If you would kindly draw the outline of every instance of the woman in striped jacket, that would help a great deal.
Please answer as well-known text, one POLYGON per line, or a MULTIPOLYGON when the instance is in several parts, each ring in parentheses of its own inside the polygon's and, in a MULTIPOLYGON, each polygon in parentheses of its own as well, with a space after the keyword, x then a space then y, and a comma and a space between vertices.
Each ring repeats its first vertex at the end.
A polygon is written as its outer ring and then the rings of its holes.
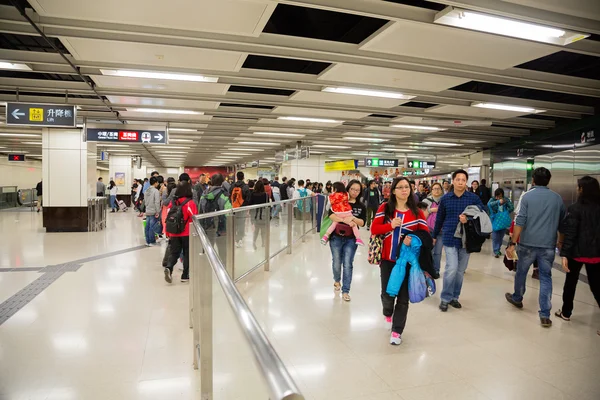
POLYGON ((401 338, 406 322, 409 304, 408 284, 409 268, 407 264, 405 277, 397 297, 389 296, 386 291, 387 285, 401 248, 401 241, 404 236, 405 245, 410 246, 411 238, 405 236, 410 233, 419 230, 429 232, 424 213, 418 209, 410 182, 407 178, 401 177, 394 180, 391 187, 391 193, 388 202, 382 204, 377 211, 371 227, 371 233, 375 235, 384 235, 383 241, 382 260, 380 264, 381 288, 381 300, 386 324, 392 331, 389 344, 396 345, 401 344, 401 338))

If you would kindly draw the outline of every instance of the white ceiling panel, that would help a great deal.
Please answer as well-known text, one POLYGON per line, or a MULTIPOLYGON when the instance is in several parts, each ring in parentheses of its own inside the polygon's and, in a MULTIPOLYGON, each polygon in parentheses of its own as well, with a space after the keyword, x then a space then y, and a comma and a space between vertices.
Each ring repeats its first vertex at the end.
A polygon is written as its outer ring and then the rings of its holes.
POLYGON ((149 118, 164 121, 168 121, 173 119, 177 120, 194 121, 204 121, 212 119, 212 116, 206 115, 197 115, 175 114, 164 114, 150 113, 130 111, 121 111, 120 113, 123 117, 127 119, 144 118, 149 118))
POLYGON ((317 79, 322 80, 347 83, 349 84, 356 83, 383 87, 435 92, 439 92, 464 83, 468 82, 468 79, 457 78, 448 76, 380 67, 366 66, 340 63, 335 65, 320 75, 317 79))
POLYGON ((313 133, 318 133, 323 130, 317 129, 313 129, 291 128, 282 128, 278 127, 270 130, 267 128, 259 126, 252 126, 247 129, 254 132, 269 132, 288 133, 309 134, 313 133))
POLYGON ((441 114, 455 116, 461 116, 483 118, 506 119, 530 114, 532 113, 527 113, 483 108, 477 107, 454 105, 443 105, 429 108, 425 110, 426 113, 437 114, 441 114))
POLYGON ((440 25, 417 23, 404 20, 396 22, 384 31, 367 42, 360 49, 365 50, 464 64, 499 69, 505 69, 541 57, 551 54, 557 51, 556 47, 497 35, 493 35, 440 25))
POLYGON ((345 111, 325 109, 317 109, 298 107, 284 106, 280 106, 273 109, 272 113, 275 114, 289 116, 314 117, 321 118, 348 119, 361 119, 371 114, 365 113, 349 111, 345 111))
POLYGON ((62 42, 72 55, 78 60, 119 63, 125 65, 150 65, 164 68, 167 72, 171 68, 190 66, 202 70, 239 71, 247 55, 237 52, 177 46, 115 41, 83 38, 61 38, 62 42))
POLYGON ((219 106, 218 102, 190 100, 163 99, 157 98, 123 96, 107 96, 108 100, 113 104, 126 105, 133 105, 143 107, 160 107, 186 109, 215 109, 219 106))
MULTIPOLYGON (((317 122, 296 121, 284 120, 276 119, 264 118, 258 120, 258 124, 272 125, 283 126, 294 126, 299 127, 297 126, 314 127, 333 127, 341 125, 341 123, 337 124, 317 122)), ((278 128, 270 127, 264 127, 260 129, 267 130, 272 130, 278 128)))
POLYGON ((361 131, 357 131, 345 132, 343 136, 358 137, 378 139, 390 139, 388 140, 396 139, 400 139, 410 137, 410 135, 404 135, 384 133, 379 133, 378 130, 374 129, 367 132, 361 131))
POLYGON ((138 0, 79 0, 75 2, 67 0, 33 0, 29 2, 40 15, 45 16, 127 24, 186 30, 215 32, 249 36, 259 36, 276 6, 275 2, 264 0, 180 0, 160 1, 138 0))
POLYGON ((562 0, 501 0, 507 2, 517 4, 521 6, 526 6, 540 9, 546 11, 551 11, 563 14, 571 15, 594 20, 600 20, 600 6, 597 0, 573 0, 566 2, 562 0))
POLYGON ((204 94, 217 95, 224 95, 228 90, 230 85, 217 83, 207 83, 169 80, 141 78, 133 78, 112 76, 96 75, 92 75, 91 77, 99 87, 106 88, 140 89, 147 90, 153 90, 177 93, 204 94))
POLYGON ((303 102, 322 103, 346 105, 385 108, 392 108, 410 101, 408 100, 402 100, 368 96, 354 95, 315 91, 299 91, 290 96, 290 100, 303 102))

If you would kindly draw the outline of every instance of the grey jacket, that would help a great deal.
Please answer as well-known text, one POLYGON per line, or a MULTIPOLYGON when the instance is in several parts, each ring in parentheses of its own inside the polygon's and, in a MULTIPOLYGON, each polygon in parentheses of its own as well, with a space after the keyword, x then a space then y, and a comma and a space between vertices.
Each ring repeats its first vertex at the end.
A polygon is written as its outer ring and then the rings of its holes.
POLYGON ((560 195, 546 187, 542 186, 534 186, 533 188, 522 195, 519 202, 515 225, 523 228, 520 238, 520 244, 525 246, 554 249, 557 242, 557 233, 560 222, 564 219, 566 212, 566 208, 560 195))
POLYGON ((151 186, 147 189, 144 195, 145 213, 147 215, 151 215, 160 214, 161 208, 161 202, 160 193, 155 187, 151 186))
MULTIPOLYGON (((485 234, 491 234, 493 230, 492 227, 492 223, 487 213, 479 208, 480 207, 474 205, 470 205, 465 208, 464 213, 467 217, 471 217, 474 219, 479 219, 481 232, 485 234)), ((459 222, 455 231, 454 237, 461 238, 462 242, 463 248, 466 248, 466 230, 462 229, 462 225, 459 220, 459 222)))

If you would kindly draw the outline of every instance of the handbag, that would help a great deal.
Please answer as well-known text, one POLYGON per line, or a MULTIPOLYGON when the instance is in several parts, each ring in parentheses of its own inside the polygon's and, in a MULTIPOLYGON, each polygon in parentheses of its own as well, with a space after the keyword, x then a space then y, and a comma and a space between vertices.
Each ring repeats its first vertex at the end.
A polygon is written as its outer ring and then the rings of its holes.
POLYGON ((383 240, 382 235, 374 235, 372 234, 369 239, 368 256, 368 264, 379 265, 381 262, 383 246, 383 240))
POLYGON ((501 231, 510 228, 512 221, 510 214, 507 210, 503 210, 496 213, 492 215, 492 227, 493 231, 501 231))
POLYGON ((324 215, 323 219, 320 226, 320 232, 319 230, 320 236, 321 240, 325 234, 332 224, 334 222, 330 219, 329 215, 324 215))

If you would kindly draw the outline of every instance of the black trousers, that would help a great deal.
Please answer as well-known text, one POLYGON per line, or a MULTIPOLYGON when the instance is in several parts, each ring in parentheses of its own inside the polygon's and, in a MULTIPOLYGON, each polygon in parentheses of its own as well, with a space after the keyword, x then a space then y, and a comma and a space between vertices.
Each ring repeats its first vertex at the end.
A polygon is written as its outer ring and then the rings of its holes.
POLYGON ((173 268, 181 254, 183 250, 183 264, 184 268, 182 278, 189 278, 189 236, 185 236, 183 237, 170 237, 169 242, 170 256, 167 267, 173 273, 173 268))
POLYGON ((387 294, 386 290, 392 270, 395 266, 395 262, 384 260, 382 260, 380 266, 381 288, 381 298, 384 316, 389 317, 393 316, 392 327, 392 331, 402 335, 406 323, 409 306, 408 279, 409 273, 409 265, 406 266, 406 274, 397 297, 393 297, 387 294))
MULTIPOLYGON (((563 305, 561 311, 565 317, 570 318, 574 307, 573 303, 580 272, 583 265, 582 263, 569 258, 568 261, 568 265, 570 272, 567 273, 563 291, 563 305)), ((600 307, 600 264, 586 264, 586 269, 589 285, 597 303, 600 307)))

